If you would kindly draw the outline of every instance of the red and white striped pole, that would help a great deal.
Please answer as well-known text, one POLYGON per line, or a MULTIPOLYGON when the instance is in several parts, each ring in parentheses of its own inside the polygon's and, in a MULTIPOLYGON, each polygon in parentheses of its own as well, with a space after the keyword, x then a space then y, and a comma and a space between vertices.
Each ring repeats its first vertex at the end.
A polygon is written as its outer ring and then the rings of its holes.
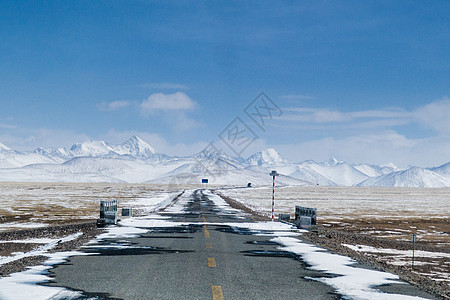
POLYGON ((273 178, 273 182, 272 199, 272 221, 274 221, 274 202, 275 186, 275 176, 279 175, 274 169, 270 174, 273 178))
POLYGON ((275 185, 275 176, 273 176, 273 186, 272 201, 272 221, 274 221, 274 201, 275 185))

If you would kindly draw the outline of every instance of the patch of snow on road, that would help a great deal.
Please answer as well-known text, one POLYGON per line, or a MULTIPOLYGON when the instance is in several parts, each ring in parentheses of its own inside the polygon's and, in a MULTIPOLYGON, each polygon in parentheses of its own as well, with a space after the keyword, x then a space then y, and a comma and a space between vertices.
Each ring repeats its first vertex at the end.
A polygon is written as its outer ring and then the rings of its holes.
POLYGON ((215 206, 222 210, 224 213, 229 214, 236 214, 243 215, 238 217, 243 217, 244 215, 241 210, 233 208, 221 197, 215 194, 213 194, 210 190, 206 190, 202 192, 205 195, 209 198, 209 200, 213 201, 215 206))
POLYGON ((147 214, 155 212, 168 206, 171 202, 180 192, 167 193, 169 192, 161 192, 149 197, 139 197, 131 199, 127 201, 121 201, 121 207, 129 207, 141 209, 143 214, 147 214))
POLYGON ((176 213, 181 214, 186 212, 186 204, 190 201, 192 200, 192 196, 195 190, 191 189, 192 190, 186 190, 178 199, 172 206, 169 206, 163 210, 166 212, 174 214, 176 213))
POLYGON ((163 219, 157 218, 154 219, 150 217, 138 217, 136 218, 131 218, 123 220, 119 222, 119 225, 121 225, 122 230, 127 230, 126 228, 145 228, 166 227, 174 227, 178 226, 189 225, 190 223, 175 222, 169 221, 163 219))
MULTIPOLYGON (((148 232, 148 230, 146 230, 134 227, 128 226, 110 226, 107 228, 107 232, 103 233, 98 236, 97 235, 97 240, 111 239, 116 238, 135 238, 140 236, 138 235, 148 232)), ((128 220, 126 220, 119 222, 122 223, 128 220)), ((127 219, 130 220, 132 219, 127 219)))
POLYGON ((136 238, 143 234, 149 232, 149 228, 162 227, 173 227, 185 225, 189 225, 190 223, 173 222, 165 220, 170 217, 165 216, 155 215, 151 215, 144 217, 135 217, 122 220, 116 225, 106 227, 106 232, 101 234, 97 236, 96 240, 90 242, 90 244, 102 240, 106 239, 123 238, 136 238))
POLYGON ((359 268, 351 266, 357 262, 348 257, 327 252, 326 250, 316 246, 304 243, 296 238, 286 237, 279 237, 271 240, 282 245, 279 249, 291 252, 301 256, 304 261, 311 266, 312 269, 332 274, 338 275, 337 277, 329 278, 325 277, 316 279, 337 289, 337 292, 352 299, 403 299, 425 299, 420 297, 384 293, 372 287, 396 282, 401 283, 398 276, 389 273, 378 271, 359 268))

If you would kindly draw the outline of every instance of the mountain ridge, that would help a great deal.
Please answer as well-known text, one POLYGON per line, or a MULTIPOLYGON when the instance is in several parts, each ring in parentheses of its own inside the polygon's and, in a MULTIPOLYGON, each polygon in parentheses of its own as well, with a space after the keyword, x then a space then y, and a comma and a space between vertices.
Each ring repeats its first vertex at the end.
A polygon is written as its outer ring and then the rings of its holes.
POLYGON ((278 184, 293 185, 360 186, 432 187, 450 187, 450 162, 434 168, 421 168, 413 166, 402 170, 391 163, 377 166, 372 164, 352 164, 332 158, 324 162, 316 162, 312 160, 293 162, 284 158, 273 148, 268 148, 251 155, 247 158, 229 156, 223 153, 211 154, 202 151, 186 157, 170 156, 157 152, 153 147, 137 136, 133 136, 121 144, 113 145, 103 141, 89 141, 73 144, 70 149, 53 147, 36 149, 28 152, 20 152, 0 143, 0 181, 60 181, 117 182, 151 182, 170 183, 170 178, 179 178, 184 180, 197 181, 202 178, 211 178, 210 182, 219 184, 246 185, 247 181, 256 184, 270 184, 269 171, 276 169, 280 175, 277 179, 278 184))

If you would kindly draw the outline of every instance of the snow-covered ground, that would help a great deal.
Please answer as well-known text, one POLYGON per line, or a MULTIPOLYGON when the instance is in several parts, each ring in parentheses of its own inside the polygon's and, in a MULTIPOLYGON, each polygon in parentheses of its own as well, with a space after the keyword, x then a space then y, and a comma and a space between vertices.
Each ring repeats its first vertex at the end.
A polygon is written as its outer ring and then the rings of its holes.
POLYGON ((13 256, 3 257, 0 256, 0 265, 6 264, 26 257, 44 255, 50 250, 54 248, 58 243, 70 241, 78 238, 83 233, 79 233, 73 234, 62 238, 54 239, 32 239, 9 241, 5 242, 12 243, 30 243, 43 244, 43 245, 31 251, 24 253, 15 253, 13 256))
MULTIPOLYGON (((443 250, 434 250, 441 251, 450 247, 450 189, 396 188, 354 187, 277 187, 275 191, 275 216, 279 213, 290 213, 293 218, 296 205, 317 208, 318 224, 344 231, 360 233, 392 240, 411 241, 411 234, 415 233, 418 241, 443 250)), ((450 282, 450 254, 439 252, 415 251, 416 260, 417 272, 434 280, 450 282)), ((221 189, 220 193, 240 202, 258 212, 267 216, 271 216, 272 188, 246 188, 244 189, 221 189)), ((391 249, 381 243, 377 248, 364 245, 344 245, 355 251, 358 251, 393 265, 406 266, 411 264, 412 251, 391 249)))
MULTIPOLYGON (((290 213, 293 218, 296 205, 317 208, 318 222, 323 225, 330 226, 338 224, 342 226, 350 226, 357 221, 366 223, 367 228, 362 228, 358 230, 385 237, 392 237, 396 239, 409 239, 411 233, 417 233, 417 239, 446 240, 450 246, 450 236, 431 221, 442 222, 449 219, 450 211, 450 189, 444 188, 423 189, 419 188, 388 188, 366 187, 304 187, 293 186, 289 187, 275 187, 275 216, 279 213, 290 213), (375 232, 370 226, 374 223, 385 223, 385 230, 375 232), (403 222, 402 228, 396 227, 396 222, 403 222)), ((220 189, 220 193, 240 202, 246 206, 266 216, 271 216, 272 192, 272 187, 260 188, 220 189)))
MULTIPOLYGON (((176 190, 166 191, 167 186, 119 184, 20 184, 4 183, 0 185, 1 216, 21 216, 16 220, 0 224, 0 230, 49 224, 60 221, 66 221, 69 216, 74 219, 97 218, 98 212, 99 200, 118 199, 121 207, 132 207, 146 216, 122 220, 120 226, 114 226, 97 239, 124 237, 130 238, 146 232, 152 227, 176 226, 181 224, 168 221, 166 216, 154 213, 160 208, 166 207, 180 191, 176 190)), ((295 205, 299 205, 318 208, 319 221, 323 224, 344 223, 356 218, 379 219, 387 224, 396 218, 406 220, 412 217, 424 220, 431 219, 448 220, 450 189, 418 189, 342 187, 282 187, 276 189, 275 212, 293 213, 295 205)), ((382 284, 396 277, 391 274, 379 272, 375 274, 352 266, 354 262, 346 257, 334 256, 322 249, 311 246, 294 237, 298 236, 300 232, 291 229, 288 225, 268 222, 256 223, 231 223, 226 225, 250 229, 256 234, 268 235, 281 245, 281 249, 301 255, 311 265, 320 270, 340 275, 337 279, 324 278, 318 279, 337 288, 344 295, 362 299, 383 298, 385 295, 372 288, 373 285, 382 284), (354 278, 364 278, 368 281, 354 281, 354 278)), ((44 255, 50 258, 43 266, 34 267, 27 271, 14 274, 0 280, 0 299, 15 299, 5 295, 13 289, 23 289, 27 293, 32 293, 39 299, 47 299, 53 296, 78 296, 67 290, 30 284, 49 280, 47 273, 52 264, 60 262, 69 256, 81 254, 76 252, 50 254, 46 252, 58 241, 53 240, 27 241, 22 242, 43 243, 41 247, 29 253, 16 253, 13 257, 0 258, 0 263, 35 255, 44 255)), ((268 216, 271 209, 271 188, 242 188, 238 189, 224 189, 219 192, 226 195, 268 216)), ((369 253, 381 252, 392 257, 392 264, 406 264, 408 254, 392 249, 345 245, 354 250, 369 253)), ((175 205, 167 207, 166 211, 172 213, 182 213, 185 204, 189 201, 194 189, 184 191, 175 205)), ((225 214, 236 212, 219 197, 206 190, 205 192, 225 214)), ((410 229, 417 232, 419 240, 436 234, 448 237, 448 233, 435 231, 430 227, 425 230, 417 227, 410 229)), ((440 258, 448 260, 448 254, 417 252, 417 258, 441 255, 440 258)), ((394 228, 391 235, 396 235, 403 231, 394 228)), ((443 271, 442 279, 449 275, 443 271)), ((409 232, 403 232, 409 238, 409 232)))
MULTIPOLYGON (((289 251, 301 256, 313 269, 337 275, 337 277, 326 276, 314 279, 334 287, 342 295, 351 299, 424 299, 419 297, 383 293, 376 289, 377 286, 396 282, 399 278, 395 275, 389 273, 362 268, 355 266, 356 262, 347 257, 330 253, 318 247, 303 242, 300 237, 301 232, 286 224, 275 222, 259 222, 255 223, 230 223, 220 224, 252 230, 254 234, 272 236, 272 241, 279 243, 281 250, 289 251)), ((34 300, 66 297, 68 299, 79 297, 81 293, 70 291, 66 289, 36 285, 51 280, 47 273, 53 264, 62 262, 70 256, 79 255, 85 255, 81 252, 64 252, 60 253, 48 254, 49 258, 44 265, 31 268, 26 271, 14 274, 0 279, 0 298, 5 300, 14 299, 21 299, 32 295, 34 300)), ((131 238, 147 232, 153 227, 168 227, 179 226, 180 223, 163 219, 158 215, 128 219, 121 222, 119 226, 109 227, 106 233, 99 236, 92 244, 107 238, 131 238)), ((129 243, 107 246, 121 248, 134 246, 129 243)), ((215 223, 202 223, 211 226, 215 223)))
POLYGON ((63 252, 49 253, 43 252, 40 254, 48 257, 48 258, 43 265, 34 266, 25 271, 11 274, 10 276, 0 278, 0 299, 9 300, 34 299, 38 300, 51 299, 76 299, 83 295, 79 292, 75 292, 61 287, 51 287, 39 285, 37 284, 50 281, 51 279, 48 275, 48 271, 55 265, 65 262, 67 258, 77 255, 91 255, 81 252, 74 251, 70 252, 63 252))
MULTIPOLYGON (((448 220, 450 212, 450 189, 394 188, 354 187, 307 187, 292 186, 288 187, 276 187, 275 202, 275 213, 290 213, 293 217, 295 205, 318 208, 318 221, 324 226, 353 226, 358 221, 359 231, 377 235, 377 236, 408 240, 412 232, 416 233, 419 240, 426 239, 450 243, 448 232, 436 224, 448 220), (383 231, 374 224, 378 223, 385 223, 383 231), (397 226, 400 221, 403 226, 397 226)), ((98 217, 100 200, 118 199, 119 208, 132 207, 135 213, 145 215, 169 204, 173 198, 180 193, 179 186, 151 184, 69 184, 35 183, 0 183, 0 231, 18 228, 29 228, 73 221, 94 220, 98 217)), ((271 215, 271 206, 272 188, 251 188, 219 189, 220 192, 267 216, 271 215)), ((180 207, 169 208, 173 211, 181 208, 183 200, 189 198, 188 192, 179 202, 180 207)))
POLYGON ((382 293, 374 287, 395 282, 400 278, 396 275, 383 272, 355 267, 356 262, 350 258, 345 256, 330 253, 319 247, 313 245, 307 244, 296 238, 290 237, 279 237, 271 240, 283 245, 280 249, 300 255, 305 262, 312 266, 312 269, 321 271, 339 276, 333 277, 311 278, 309 279, 320 281, 333 287, 346 298, 353 299, 424 299, 419 297, 394 294, 386 294, 382 293))
MULTIPOLYGON (((422 274, 428 276, 432 276, 434 280, 450 282, 450 275, 447 271, 450 266, 450 253, 434 252, 419 250, 414 250, 414 256, 415 260, 414 265, 419 266, 429 265, 438 264, 435 268, 439 268, 443 271, 438 273, 436 277, 436 271, 434 271, 429 274, 422 274)), ((394 265, 405 266, 412 266, 413 250, 401 250, 385 248, 379 248, 363 245, 351 245, 345 244, 343 245, 355 251, 362 252, 371 255, 383 255, 383 259, 394 265)))
POLYGON ((75 221, 94 220, 98 217, 100 200, 118 200, 119 209, 125 207, 133 208, 135 214, 147 214, 169 204, 174 197, 180 193, 175 187, 171 190, 166 186, 146 184, 74 184, 30 183, 0 183, 0 231, 24 228, 40 227, 57 223, 66 223, 75 221))

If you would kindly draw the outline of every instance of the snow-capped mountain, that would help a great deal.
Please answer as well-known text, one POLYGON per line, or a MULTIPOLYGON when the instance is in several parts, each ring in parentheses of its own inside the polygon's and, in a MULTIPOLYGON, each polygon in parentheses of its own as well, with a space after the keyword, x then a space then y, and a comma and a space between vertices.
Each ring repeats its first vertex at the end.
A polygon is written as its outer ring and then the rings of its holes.
POLYGON ((430 170, 439 174, 443 176, 449 176, 450 174, 450 162, 448 163, 447 163, 438 167, 431 168, 430 170))
MULTIPOLYGON (((244 186, 248 183, 255 185, 271 185, 272 178, 266 169, 253 170, 248 168, 244 165, 240 161, 223 154, 219 154, 208 156, 201 152, 186 159, 181 158, 177 161, 185 161, 182 165, 170 172, 165 177, 154 179, 147 182, 152 183, 165 183, 169 184, 178 183, 200 183, 202 178, 208 178, 210 182, 214 184, 231 185, 237 185, 244 186)), ((310 185, 310 182, 284 175, 280 175, 277 179, 278 184, 285 185, 310 185)))
POLYGON ((39 148, 34 151, 46 155, 51 155, 68 158, 75 157, 108 157, 106 156, 114 157, 127 155, 136 158, 149 158, 157 153, 154 148, 137 136, 133 136, 128 140, 121 144, 117 145, 111 145, 103 141, 89 141, 75 144, 68 150, 61 148, 39 148))
POLYGON ((59 163, 63 161, 53 157, 49 157, 33 152, 21 152, 13 150, 6 146, 2 145, 2 149, 0 151, 0 169, 9 168, 18 168, 26 166, 31 164, 54 163, 59 163))
POLYGON ((362 173, 370 177, 375 177, 390 173, 396 171, 398 171, 398 167, 391 163, 390 162, 389 164, 378 166, 370 164, 362 164, 354 165, 353 167, 362 173))
POLYGON ((75 156, 68 150, 64 148, 44 148, 40 147, 33 151, 35 153, 46 157, 52 159, 61 159, 61 162, 65 161, 75 156))
POLYGON ((135 157, 142 157, 146 158, 150 157, 156 153, 155 149, 152 147, 147 143, 138 137, 137 136, 133 136, 127 141, 120 145, 113 146, 112 148, 114 152, 118 153, 120 155, 129 155, 135 157))
POLYGON ((283 159, 275 149, 271 148, 262 151, 254 154, 248 158, 245 162, 249 165, 256 166, 278 166, 289 163, 287 160, 283 159))
POLYGON ((31 152, 22 152, 16 151, 0 143, 0 169, 11 168, 19 168, 30 165, 37 164, 60 164, 76 157, 102 157, 119 158, 122 156, 129 156, 129 158, 141 159, 146 158, 154 158, 157 160, 167 157, 163 154, 157 154, 155 150, 148 144, 137 137, 133 136, 127 141, 119 145, 110 145, 103 141, 90 141, 75 144, 68 150, 65 148, 56 148, 52 147, 46 148, 41 147, 31 152))
POLYGON ((431 170, 417 167, 412 167, 412 168, 402 171, 393 172, 391 173, 368 179, 357 185, 360 186, 373 186, 396 187, 450 187, 450 177, 445 177, 431 170))
POLYGON ((122 144, 112 145, 102 141, 90 141, 74 144, 69 150, 64 148, 39 148, 31 152, 20 152, 0 143, 0 181, 100 182, 145 182, 171 184, 198 183, 204 178, 209 178, 211 183, 227 185, 236 185, 245 186, 249 182, 256 186, 270 184, 272 179, 269 175, 271 170, 278 170, 277 183, 283 185, 317 185, 332 186, 337 185, 354 186, 441 187, 450 187, 450 163, 434 168, 424 168, 412 167, 401 170, 391 163, 384 165, 359 164, 354 165, 332 158, 325 162, 317 162, 310 160, 299 162, 293 162, 284 158, 273 148, 266 149, 252 155, 246 159, 239 157, 230 157, 222 153, 208 153, 202 152, 186 157, 172 157, 156 152, 154 148, 137 136, 133 136, 122 144))
POLYGON ((324 163, 317 163, 312 161, 308 161, 301 164, 305 169, 310 169, 321 175, 330 181, 338 185, 351 186, 359 183, 369 177, 367 175, 359 171, 354 167, 347 163, 339 161, 333 158, 328 161, 324 163))
POLYGON ((334 182, 326 177, 315 171, 311 168, 307 167, 305 167, 305 164, 296 167, 295 171, 291 173, 288 175, 294 178, 305 180, 314 184, 322 186, 334 186, 338 184, 334 182))
POLYGON ((12 149, 8 147, 1 143, 0 144, 0 152, 7 152, 12 151, 12 149))
POLYGON ((116 154, 112 147, 108 145, 103 141, 89 141, 87 142, 74 144, 70 149, 70 153, 72 153, 75 157, 88 156, 86 157, 104 156, 112 154, 116 154))

